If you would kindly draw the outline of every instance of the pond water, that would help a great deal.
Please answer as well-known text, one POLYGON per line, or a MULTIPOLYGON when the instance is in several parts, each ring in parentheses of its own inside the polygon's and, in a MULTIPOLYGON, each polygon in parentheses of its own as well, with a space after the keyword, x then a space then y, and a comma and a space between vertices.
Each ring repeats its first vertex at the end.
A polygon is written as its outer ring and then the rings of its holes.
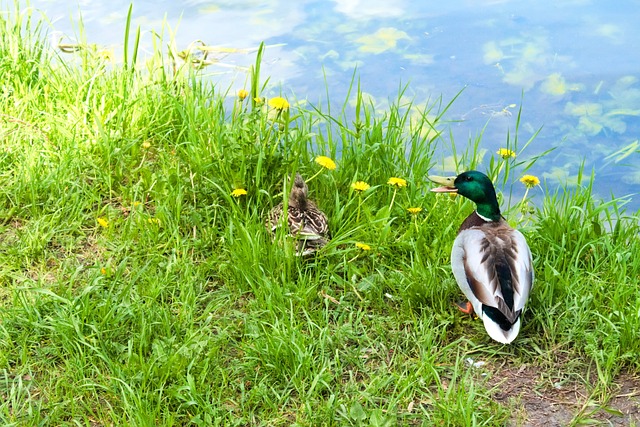
MULTIPOLYGON (((640 210, 640 53, 640 1, 622 0, 612 3, 593 0, 540 1, 520 0, 453 0, 435 3, 416 0, 302 0, 296 1, 222 0, 135 1, 133 7, 134 25, 141 27, 143 51, 152 47, 152 31, 173 33, 179 50, 198 40, 207 45, 234 49, 213 54, 219 62, 208 67, 205 74, 232 93, 245 86, 247 67, 255 60, 255 49, 263 40, 267 46, 261 75, 270 77, 271 93, 316 102, 329 100, 336 106, 343 103, 356 66, 361 88, 381 110, 407 85, 406 95, 419 105, 442 97, 445 103, 464 89, 447 114, 457 146, 463 148, 484 129, 482 144, 487 159, 505 145, 508 132, 514 133, 518 108, 522 105, 519 138, 521 147, 537 130, 541 130, 521 156, 522 160, 556 148, 537 162, 527 173, 538 175, 549 188, 574 184, 582 164, 586 174, 595 173, 594 189, 598 197, 609 199, 612 195, 629 198, 628 210, 640 210)), ((54 0, 32 0, 30 4, 51 19, 51 29, 65 33, 65 42, 73 42, 75 23, 82 16, 87 40, 121 51, 129 2, 124 0, 65 2, 54 0)))

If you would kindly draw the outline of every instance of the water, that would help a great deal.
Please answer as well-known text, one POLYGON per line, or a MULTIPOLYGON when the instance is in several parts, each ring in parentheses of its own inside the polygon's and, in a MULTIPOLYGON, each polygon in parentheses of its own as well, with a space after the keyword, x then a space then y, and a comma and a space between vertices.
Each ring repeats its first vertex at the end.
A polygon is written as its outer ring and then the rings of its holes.
MULTIPOLYGON (((199 1, 144 1, 136 1, 133 8, 134 24, 141 26, 143 51, 152 47, 152 30, 159 31, 168 26, 174 33, 178 49, 184 49, 196 39, 213 46, 254 49, 263 41, 268 45, 263 62, 263 76, 271 76, 271 93, 316 102, 329 100, 337 106, 345 99, 355 66, 363 89, 381 109, 398 95, 399 87, 408 84, 407 95, 420 104, 442 96, 445 103, 465 88, 445 118, 452 121, 454 140, 462 148, 485 127, 482 146, 486 151, 486 160, 505 144, 507 132, 514 132, 518 107, 523 107, 519 136, 521 144, 539 130, 537 138, 518 159, 526 159, 556 147, 552 153, 543 157, 527 173, 537 175, 551 188, 573 184, 582 164, 588 176, 594 170, 596 195, 605 199, 629 196, 629 210, 640 210, 640 143, 640 32, 636 29, 640 18, 639 0, 620 0, 614 5, 600 1, 454 0, 443 2, 368 0, 315 1, 245 0, 199 1)), ((120 53, 129 3, 122 0, 83 2, 73 5, 50 0, 35 0, 30 3, 52 20, 52 28, 66 33, 68 42, 75 37, 72 22, 82 15, 88 41, 98 43, 120 53)), ((214 54, 220 62, 207 68, 207 74, 225 88, 231 85, 232 92, 245 86, 247 68, 254 60, 253 50, 214 54)))

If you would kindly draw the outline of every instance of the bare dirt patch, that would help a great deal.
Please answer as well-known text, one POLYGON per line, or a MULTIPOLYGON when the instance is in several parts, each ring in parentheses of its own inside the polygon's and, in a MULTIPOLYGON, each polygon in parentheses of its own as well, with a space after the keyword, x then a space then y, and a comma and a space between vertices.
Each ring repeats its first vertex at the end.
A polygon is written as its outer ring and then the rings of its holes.
POLYGON ((636 374, 626 373, 619 375, 607 398, 600 398, 601 394, 590 393, 591 385, 577 380, 566 380, 554 383, 543 375, 542 369, 531 366, 505 366, 498 368, 487 367, 492 373, 488 383, 493 387, 492 396, 497 402, 515 408, 508 426, 513 427, 562 427, 570 425, 590 425, 631 426, 640 425, 640 377, 636 374))

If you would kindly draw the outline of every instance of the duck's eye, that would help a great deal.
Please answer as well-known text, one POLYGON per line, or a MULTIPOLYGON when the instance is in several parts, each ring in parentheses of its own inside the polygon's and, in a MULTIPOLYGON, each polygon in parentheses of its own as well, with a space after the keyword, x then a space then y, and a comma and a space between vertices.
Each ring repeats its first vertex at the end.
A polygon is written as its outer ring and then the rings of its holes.
POLYGON ((467 176, 465 177, 466 181, 472 181, 473 179, 471 176, 467 176))

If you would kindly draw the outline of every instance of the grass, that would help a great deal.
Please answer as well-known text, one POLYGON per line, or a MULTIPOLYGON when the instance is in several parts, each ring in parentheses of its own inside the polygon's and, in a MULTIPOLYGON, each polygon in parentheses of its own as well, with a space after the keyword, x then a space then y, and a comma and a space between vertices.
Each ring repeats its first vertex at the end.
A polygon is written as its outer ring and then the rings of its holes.
MULTIPOLYGON (((142 67, 135 67, 139 35, 127 25, 125 65, 114 65, 101 49, 86 44, 70 58, 46 47, 43 24, 16 5, 0 18, 0 219, 0 419, 4 425, 300 425, 503 425, 514 416, 516 402, 497 403, 494 388, 466 359, 487 361, 489 377, 501 377, 501 365, 539 366, 543 385, 575 380, 588 389, 590 405, 604 409, 614 394, 619 373, 640 373, 640 317, 638 215, 626 215, 620 201, 595 201, 591 194, 592 177, 581 177, 578 187, 545 194, 538 206, 517 200, 504 208, 508 219, 526 232, 534 257, 537 278, 520 337, 509 347, 491 342, 480 324, 458 314, 450 303, 461 296, 449 268, 449 252, 459 224, 474 207, 468 202, 430 193, 426 176, 441 163, 437 151, 448 148, 445 113, 454 100, 415 105, 401 90, 388 111, 377 111, 366 102, 355 77, 349 97, 356 107, 294 103, 288 111, 269 108, 264 98, 274 95, 260 74, 260 51, 248 85, 251 96, 242 101, 199 77, 199 71, 158 47, 142 67), (289 244, 273 244, 263 225, 266 213, 286 195, 286 180, 295 170, 310 178, 311 195, 329 216, 333 239, 314 259, 300 259, 289 244), (327 171, 313 161, 320 154, 335 159, 339 167, 327 171), (394 189, 386 183, 391 176, 407 179, 407 187, 394 189), (360 194, 350 187, 358 179, 372 186, 360 194), (423 208, 415 217, 406 210, 410 206, 423 208), (238 188, 246 189, 246 196, 230 196, 238 188), (368 244, 371 250, 356 248, 355 242, 368 244)), ((524 173, 536 158, 528 156, 516 133, 504 142, 518 157, 480 164, 481 134, 455 156, 459 169, 474 167, 486 170, 504 190, 524 173)), ((577 411, 573 424, 590 415, 577 411)))

